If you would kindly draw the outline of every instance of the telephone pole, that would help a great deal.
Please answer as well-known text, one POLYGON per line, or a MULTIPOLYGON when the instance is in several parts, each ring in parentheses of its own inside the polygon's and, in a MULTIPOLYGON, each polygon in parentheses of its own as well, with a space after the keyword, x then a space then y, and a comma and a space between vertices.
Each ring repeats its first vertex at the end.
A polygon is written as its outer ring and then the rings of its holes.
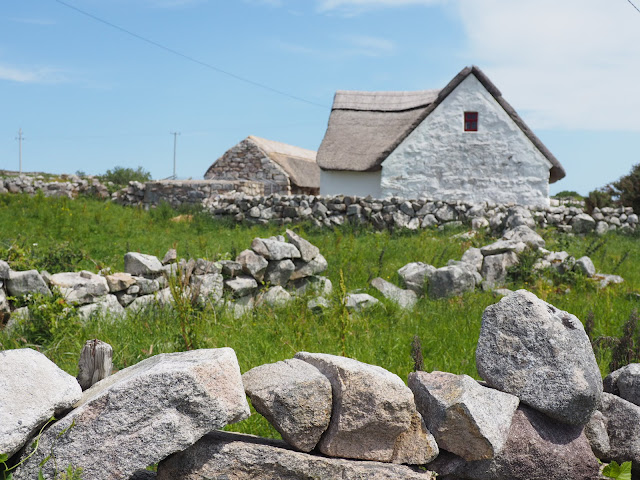
POLYGON ((174 142, 173 163, 173 174, 172 178, 175 180, 177 178, 176 171, 176 154, 177 136, 180 135, 180 132, 170 132, 174 137, 174 142))
POLYGON ((22 172, 22 142, 23 138, 22 134, 22 130, 23 129, 19 128, 18 137, 15 138, 19 141, 19 173, 21 176, 22 172))

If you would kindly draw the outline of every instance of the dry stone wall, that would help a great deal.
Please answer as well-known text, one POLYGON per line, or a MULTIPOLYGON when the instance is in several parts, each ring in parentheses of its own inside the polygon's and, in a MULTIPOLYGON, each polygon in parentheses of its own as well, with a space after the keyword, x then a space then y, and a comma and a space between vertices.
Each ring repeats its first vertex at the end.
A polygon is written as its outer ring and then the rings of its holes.
POLYGON ((75 175, 62 175, 54 181, 49 179, 43 175, 12 175, 0 179, 0 194, 7 193, 18 194, 22 193, 32 195, 39 191, 43 193, 45 197, 65 197, 74 198, 80 195, 87 195, 96 196, 100 198, 109 198, 110 194, 107 185, 103 184, 95 177, 91 177, 81 178, 75 175))

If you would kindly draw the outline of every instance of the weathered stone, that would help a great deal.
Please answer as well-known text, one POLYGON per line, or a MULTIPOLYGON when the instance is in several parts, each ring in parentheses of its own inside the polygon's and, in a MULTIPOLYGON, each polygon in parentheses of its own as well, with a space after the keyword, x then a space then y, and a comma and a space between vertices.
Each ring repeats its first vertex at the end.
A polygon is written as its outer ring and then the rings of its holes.
POLYGON ((135 280, 132 275, 128 274, 129 273, 118 272, 105 277, 109 290, 109 292, 113 293, 122 291, 126 290, 130 287, 135 284, 135 280))
POLYGON ((274 306, 281 306, 286 304, 292 300, 291 294, 285 290, 282 286, 276 285, 259 294, 256 300, 256 304, 259 306, 264 304, 274 306))
POLYGON ((529 247, 533 249, 544 248, 546 243, 544 239, 531 228, 525 225, 521 225, 506 231, 503 235, 503 239, 508 240, 525 243, 529 247))
POLYGON ((596 270, 594 265, 591 259, 587 256, 584 256, 576 260, 574 267, 577 270, 588 277, 592 277, 596 274, 596 270))
POLYGON ((274 260, 295 259, 301 257, 300 251, 295 247, 295 245, 274 239, 267 239, 255 238, 251 245, 252 250, 257 254, 262 256, 268 260, 274 260))
POLYGON ((309 263, 299 260, 295 260, 295 270, 291 276, 291 280, 296 280, 302 278, 307 277, 318 274, 324 272, 328 268, 328 264, 324 256, 318 254, 309 263))
POLYGON ((595 232, 598 235, 602 235, 606 234, 609 230, 609 226, 607 222, 605 221, 598 221, 596 225, 595 232))
POLYGON ((486 228, 490 226, 489 222, 486 218, 482 217, 478 217, 476 218, 472 218, 471 223, 472 230, 475 231, 481 230, 486 228))
POLYGON ((598 273, 590 277, 599 282, 598 283, 598 288, 605 288, 611 284, 619 284, 624 282, 624 280, 620 275, 606 274, 598 273))
POLYGON ((143 254, 136 252, 130 252, 124 255, 125 272, 135 276, 157 276, 163 273, 163 265, 158 259, 158 258, 152 255, 143 254))
POLYGON ((467 263, 473 266, 478 272, 481 270, 484 257, 481 252, 480 248, 471 247, 466 250, 461 259, 462 262, 467 263))
POLYGON ((222 274, 226 277, 230 277, 232 278, 242 274, 243 270, 242 264, 236 261, 228 260, 222 260, 218 262, 221 266, 221 270, 222 274))
POLYGON ((285 260, 270 261, 265 273, 264 280, 265 284, 274 285, 285 286, 292 276, 296 268, 294 264, 291 260, 287 259, 285 260))
POLYGON ((307 302, 307 309, 315 313, 322 313, 326 309, 330 307, 329 301, 323 297, 317 297, 319 298, 312 299, 307 302))
POLYGON ((640 363, 633 363, 622 367, 615 371, 610 373, 604 380, 604 391, 618 396, 636 405, 640 405, 640 363))
POLYGON ((600 459, 609 458, 610 443, 606 425, 606 419, 600 410, 596 410, 593 414, 584 428, 584 433, 588 441, 595 456, 600 459))
POLYGON ((577 425, 585 425, 597 407, 603 387, 599 369, 589 340, 580 321, 575 316, 560 310, 541 300, 527 290, 519 290, 485 309, 476 352, 476 363, 479 374, 490 386, 519 397, 522 402, 561 422, 577 425))
POLYGON ((596 226, 596 221, 589 215, 585 213, 581 213, 573 217, 570 224, 573 232, 579 234, 584 233, 588 233, 594 230, 596 226))
POLYGON ((436 269, 433 273, 430 278, 428 286, 428 294, 430 298, 435 299, 458 295, 468 291, 474 291, 476 283, 475 277, 469 270, 458 265, 452 265, 436 269))
POLYGON ((102 297, 96 298, 94 303, 92 303, 80 306, 77 310, 78 316, 85 321, 95 314, 106 315, 115 317, 124 315, 125 311, 123 307, 119 302, 116 296, 111 294, 107 294, 102 297))
POLYGON ((258 285, 256 281, 253 277, 249 276, 239 276, 232 279, 228 279, 224 281, 224 286, 231 291, 234 297, 238 298, 246 296, 251 294, 257 289, 258 285))
POLYGON ((290 480, 300 479, 383 480, 436 480, 432 472, 413 468, 403 465, 396 465, 376 462, 349 460, 312 455, 291 450, 285 442, 229 432, 216 431, 205 436, 194 445, 182 452, 176 453, 159 464, 157 480, 204 480, 208 479, 261 480, 285 479, 290 480))
POLYGON ((377 366, 370 365, 348 358, 325 354, 298 352, 295 357, 317 367, 331 382, 333 405, 330 425, 318 444, 319 451, 330 456, 399 463, 424 464, 437 456, 438 449, 432 435, 427 431, 417 413, 412 393, 398 376, 377 366))
POLYGON ((438 224, 438 219, 432 214, 426 214, 420 225, 421 228, 427 228, 435 226, 438 224))
POLYGON ((93 339, 85 342, 80 357, 78 364, 78 373, 77 380, 83 391, 86 390, 99 381, 111 375, 112 371, 112 359, 113 351, 111 345, 98 339, 93 339))
POLYGON ((30 294, 38 293, 45 295, 51 295, 49 288, 37 270, 18 271, 9 271, 9 277, 6 281, 6 285, 9 295, 17 297, 21 297, 30 294))
POLYGON ((633 471, 634 477, 640 474, 640 407, 622 398, 605 392, 602 395, 602 400, 601 411, 605 419, 609 441, 609 449, 608 454, 603 460, 614 460, 620 463, 627 461, 631 461, 633 466, 633 471))
POLYGON ((320 252, 318 248, 303 238, 298 235, 294 232, 290 230, 286 230, 286 235, 290 243, 294 245, 299 251, 301 255, 301 260, 305 262, 311 262, 320 252))
POLYGON ((379 277, 378 277, 371 280, 371 285, 381 293, 386 298, 398 304, 402 309, 410 309, 414 307, 417 302, 417 294, 411 290, 404 290, 379 277))
MULTIPOLYGON (((169 454, 186 449, 208 432, 248 417, 249 411, 235 354, 231 348, 222 348, 157 355, 109 376, 86 391, 74 410, 53 425, 41 436, 39 450, 15 471, 14 479, 19 480, 36 478, 40 462, 49 454, 55 455, 57 465, 72 465, 83 469, 83 477, 94 480, 127 479, 136 471, 166 458, 169 454)), ((53 478, 53 462, 48 462, 42 467, 46 478, 53 478)))
POLYGON ((50 280, 50 284, 58 288, 60 292, 65 298, 68 303, 82 305, 95 302, 97 298, 105 296, 109 293, 109 288, 105 278, 87 271, 78 273, 72 272, 67 272, 51 275, 50 280))
POLYGON ((236 260, 242 267, 243 272, 254 277, 258 281, 262 282, 264 278, 264 274, 268 265, 268 261, 266 259, 249 249, 243 251, 237 256, 236 260))
POLYGON ((344 301, 345 305, 348 310, 352 310, 358 312, 369 308, 380 303, 376 298, 368 294, 364 293, 350 293, 346 295, 344 301))
POLYGON ((507 240, 501 239, 489 245, 481 247, 481 251, 482 255, 487 256, 492 256, 509 252, 514 253, 521 253, 528 247, 525 243, 521 241, 511 240, 507 240))
POLYGON ((483 278, 491 287, 503 284, 506 280, 509 268, 518 264, 519 260, 517 254, 513 252, 504 253, 495 255, 485 256, 483 261, 482 268, 480 273, 483 278))
POLYGON ((81 398, 82 390, 76 379, 59 368, 44 355, 29 348, 24 349, 6 350, 0 351, 0 452, 11 456, 30 440, 33 435, 53 416, 67 411, 81 398))
POLYGON ((598 461, 591 450, 581 427, 561 424, 550 419, 541 413, 521 405, 514 414, 507 440, 501 452, 494 459, 466 462, 461 458, 449 453, 444 453, 426 467, 437 472, 440 480, 592 480, 600 478, 598 461))
POLYGON ((406 265, 398 270, 398 274, 406 287, 407 288, 414 291, 419 295, 423 295, 425 292, 426 284, 437 269, 431 265, 420 262, 414 262, 406 265))
POLYGON ((215 304, 220 301, 223 295, 224 280, 222 275, 218 273, 211 273, 213 274, 196 275, 192 276, 190 282, 193 294, 197 296, 197 301, 199 305, 203 306, 211 303, 215 304))
POLYGON ((327 277, 319 276, 309 276, 293 281, 293 287, 295 290, 295 294, 300 296, 308 294, 330 296, 333 290, 332 282, 327 277))
POLYGON ((9 278, 10 267, 8 263, 4 260, 0 260, 0 280, 8 280, 9 278))
POLYGON ((507 439, 514 413, 520 401, 515 396, 482 386, 469 376, 440 372, 415 372, 409 374, 409 386, 414 394, 418 410, 422 415, 429 430, 434 436, 440 447, 463 458, 468 461, 490 459, 496 456, 502 449, 507 439))
POLYGON ((306 362, 296 359, 291 359, 253 368, 242 376, 245 389, 255 409, 269 421, 289 444, 300 451, 307 452, 312 451, 329 425, 332 407, 332 392, 331 383, 317 368, 306 362))
POLYGON ((176 249, 169 249, 164 256, 161 262, 164 265, 166 265, 174 263, 177 261, 177 253, 176 249))
POLYGON ((195 275, 220 274, 223 270, 223 265, 226 265, 222 262, 227 262, 226 266, 228 270, 236 271, 239 267, 233 265, 229 265, 229 261, 225 261, 215 262, 207 260, 202 258, 198 258, 195 263, 193 271, 194 276, 195 275))
POLYGON ((154 279, 150 279, 142 277, 134 277, 136 284, 139 288, 137 293, 140 295, 148 295, 156 292, 160 290, 160 285, 158 281, 154 279))

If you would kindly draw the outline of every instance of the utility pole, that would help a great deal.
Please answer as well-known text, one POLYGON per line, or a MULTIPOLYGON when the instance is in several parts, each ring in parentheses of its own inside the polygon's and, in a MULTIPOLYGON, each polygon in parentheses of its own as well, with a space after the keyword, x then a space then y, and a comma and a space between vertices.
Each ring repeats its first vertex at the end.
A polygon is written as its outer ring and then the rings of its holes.
POLYGON ((177 136, 180 135, 180 132, 170 132, 174 137, 174 142, 173 163, 173 174, 172 178, 175 180, 177 178, 176 171, 176 154, 177 136))
POLYGON ((21 176, 22 172, 22 142, 23 138, 22 134, 22 130, 23 129, 19 128, 18 137, 15 138, 19 141, 19 173, 21 176))

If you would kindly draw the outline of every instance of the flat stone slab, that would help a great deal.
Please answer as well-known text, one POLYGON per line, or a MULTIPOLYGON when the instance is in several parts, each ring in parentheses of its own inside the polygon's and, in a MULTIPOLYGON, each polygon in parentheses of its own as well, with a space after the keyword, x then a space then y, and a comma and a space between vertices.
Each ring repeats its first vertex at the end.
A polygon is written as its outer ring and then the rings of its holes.
POLYGON ((409 386, 414 394, 418 410, 422 415, 429 430, 435 437, 439 447, 462 457, 468 461, 494 458, 502 449, 507 439, 513 416, 519 404, 518 397, 483 386, 467 375, 459 375, 443 372, 414 372, 409 374, 409 386))
POLYGON ((251 247, 254 252, 268 260, 280 260, 301 258, 300 251, 293 244, 272 238, 265 239, 261 238, 255 238, 252 242, 251 247))
POLYGON ((229 432, 216 431, 205 436, 190 448, 171 456, 158 465, 157 480, 209 480, 213 479, 244 480, 304 479, 377 480, 436 480, 433 472, 412 468, 407 466, 367 461, 349 460, 312 455, 291 450, 285 442, 229 432))
POLYGON ((44 355, 29 348, 24 349, 6 350, 0 351, 0 452, 11 456, 30 440, 33 435, 53 416, 69 410, 82 397, 82 390, 76 379, 59 368, 44 355))
MULTIPOLYGON (((58 465, 72 465, 83 468, 83 478, 95 480, 127 479, 138 471, 192 445, 206 433, 248 417, 249 411, 235 354, 229 347, 158 355, 122 370, 97 383, 85 392, 74 410, 47 429, 41 438, 38 451, 15 471, 14 480, 31 480, 38 477, 39 463, 48 455, 54 454, 58 465)), ((53 462, 46 462, 43 468, 46 478, 53 478, 53 462)))
POLYGON ((369 308, 375 305, 381 303, 376 298, 368 294, 364 293, 348 293, 344 300, 345 305, 347 309, 358 312, 369 308))
POLYGON ((37 270, 17 271, 10 270, 6 282, 7 290, 10 296, 20 297, 29 294, 38 293, 46 295, 51 295, 49 288, 40 274, 37 270))
POLYGON ((288 240, 292 244, 300 251, 302 261, 309 262, 313 260, 320 252, 318 248, 291 230, 287 229, 286 234, 288 240))
POLYGON ((561 422, 577 425, 585 425, 598 406, 603 387, 601 376, 590 342, 579 319, 545 302, 526 290, 518 290, 485 310, 476 351, 476 363, 479 374, 490 386, 519 397, 522 402, 561 422))
POLYGON ((86 271, 80 272, 65 272, 51 275, 49 280, 51 285, 57 287, 68 302, 73 304, 82 305, 93 303, 99 298, 106 295, 110 292, 107 280, 103 277, 86 271))
POLYGON ((162 274, 164 270, 162 264, 158 258, 152 255, 137 253, 139 252, 130 252, 125 254, 124 258, 125 268, 125 272, 135 276, 157 276, 162 274))
POLYGON ((438 448, 433 437, 427 430, 416 408, 412 392, 398 376, 380 367, 363 363, 353 359, 326 354, 299 352, 295 357, 314 366, 330 380, 332 388, 333 408, 329 427, 318 444, 319 451, 328 456, 408 464, 424 464, 437 456, 438 448))
POLYGON ((266 418, 281 434, 286 442, 298 450, 309 453, 314 448, 329 425, 332 407, 332 396, 331 383, 317 368, 306 362, 296 359, 289 360, 258 366, 245 373, 242 377, 246 392, 256 410, 266 418))
POLYGON ((386 298, 398 304, 402 309, 410 309, 414 307, 418 300, 417 295, 413 290, 404 290, 381 278, 380 276, 371 280, 371 285, 375 288, 386 298))

